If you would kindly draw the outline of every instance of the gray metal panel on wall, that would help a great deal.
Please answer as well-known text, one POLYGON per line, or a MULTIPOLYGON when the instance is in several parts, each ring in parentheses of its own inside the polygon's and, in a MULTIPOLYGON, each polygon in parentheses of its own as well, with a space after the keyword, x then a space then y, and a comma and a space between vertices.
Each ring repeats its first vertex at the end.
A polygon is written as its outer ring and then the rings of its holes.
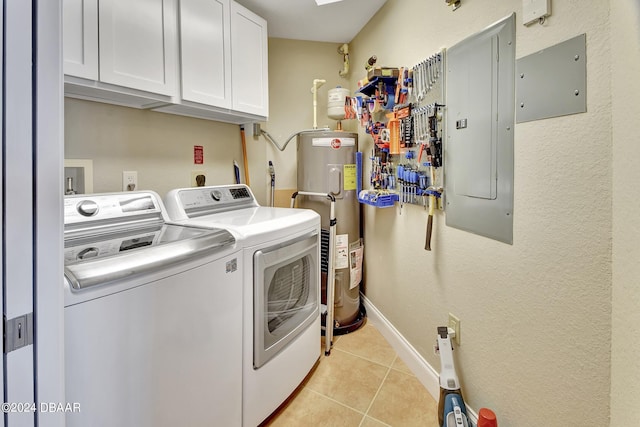
POLYGON ((447 225, 510 244, 513 242, 513 153, 515 106, 515 13, 447 49, 446 110, 446 137, 444 149, 445 211, 447 225))
POLYGON ((582 34, 568 40, 524 57, 517 60, 517 76, 516 80, 517 88, 516 117, 518 123, 578 113, 586 112, 586 35, 582 34))

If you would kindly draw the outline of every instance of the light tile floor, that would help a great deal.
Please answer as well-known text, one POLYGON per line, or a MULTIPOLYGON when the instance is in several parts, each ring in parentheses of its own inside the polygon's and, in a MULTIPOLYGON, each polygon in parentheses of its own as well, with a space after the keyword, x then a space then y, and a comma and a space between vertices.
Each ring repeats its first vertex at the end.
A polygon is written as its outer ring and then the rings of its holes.
POLYGON ((379 427, 383 426, 438 427, 437 403, 399 357, 375 327, 368 323, 356 331, 349 334, 335 337, 331 355, 327 357, 323 355, 313 370, 293 395, 261 426, 280 427, 379 427))

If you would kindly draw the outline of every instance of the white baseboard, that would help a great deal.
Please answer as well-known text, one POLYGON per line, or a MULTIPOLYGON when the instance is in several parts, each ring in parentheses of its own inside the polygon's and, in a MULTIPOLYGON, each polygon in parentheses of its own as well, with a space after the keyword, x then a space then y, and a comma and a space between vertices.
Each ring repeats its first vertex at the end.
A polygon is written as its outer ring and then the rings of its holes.
MULTIPOLYGON (((366 310, 368 319, 390 344, 402 360, 437 402, 439 398, 439 374, 402 335, 366 297, 365 295, 361 294, 361 298, 366 310)), ((466 407, 468 416, 473 423, 477 423, 477 413, 467 405, 466 407)))

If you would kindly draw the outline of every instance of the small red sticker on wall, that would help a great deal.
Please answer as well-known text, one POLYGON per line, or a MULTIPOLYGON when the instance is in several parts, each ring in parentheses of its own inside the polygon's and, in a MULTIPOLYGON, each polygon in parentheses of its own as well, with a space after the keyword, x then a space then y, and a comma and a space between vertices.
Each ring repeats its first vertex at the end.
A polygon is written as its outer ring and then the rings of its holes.
POLYGON ((194 164, 203 164, 204 160, 203 150, 203 146, 195 145, 194 148, 194 164))
POLYGON ((334 149, 339 149, 341 146, 341 140, 337 138, 331 140, 331 147, 334 149))

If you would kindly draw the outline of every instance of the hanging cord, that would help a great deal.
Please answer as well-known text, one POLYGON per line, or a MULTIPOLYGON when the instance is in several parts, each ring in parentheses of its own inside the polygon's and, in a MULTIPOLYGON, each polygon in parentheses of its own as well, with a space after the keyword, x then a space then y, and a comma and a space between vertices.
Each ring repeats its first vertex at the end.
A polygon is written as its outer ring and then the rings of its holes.
POLYGON ((288 144, 292 139, 300 134, 313 132, 324 131, 331 131, 331 129, 327 127, 316 129, 307 129, 296 132, 289 136, 282 147, 277 143, 267 131, 260 129, 260 133, 265 136, 265 138, 281 151, 281 152, 285 150, 288 144))

